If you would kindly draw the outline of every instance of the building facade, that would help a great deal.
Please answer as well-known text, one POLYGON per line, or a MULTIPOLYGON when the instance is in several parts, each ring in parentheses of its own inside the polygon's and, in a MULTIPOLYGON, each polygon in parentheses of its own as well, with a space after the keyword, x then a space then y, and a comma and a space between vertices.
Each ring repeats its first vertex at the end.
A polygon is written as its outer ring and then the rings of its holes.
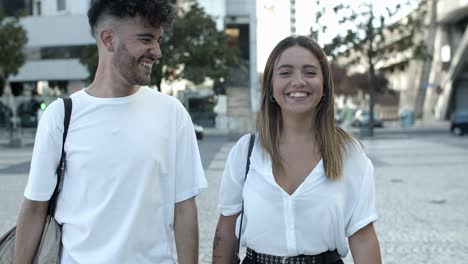
MULTIPOLYGON (((399 95, 398 105, 393 117, 397 117, 398 113, 407 112, 412 113, 415 118, 431 119, 436 118, 436 106, 441 96, 439 95, 442 90, 440 82, 448 68, 447 63, 441 63, 441 55, 443 48, 440 40, 444 36, 441 32, 442 28, 452 28, 452 26, 442 26, 441 22, 436 18, 440 16, 440 1, 434 0, 429 0, 424 2, 413 11, 395 23, 404 25, 410 21, 419 21, 415 31, 407 31, 391 30, 392 25, 387 26, 384 30, 385 39, 384 43, 377 51, 381 59, 375 63, 375 69, 384 74, 389 82, 389 88, 399 95), (418 47, 422 49, 417 48, 419 44, 424 44, 418 47)), ((351 50, 345 58, 339 58, 338 63, 342 65, 348 65, 362 54, 351 50)), ((351 72, 367 72, 367 67, 360 65, 353 65, 351 72)), ((448 115, 444 117, 437 115, 438 119, 446 119, 448 115)), ((455 7, 454 10, 460 11, 460 7, 455 7)))
POLYGON ((461 110, 468 110, 468 1, 458 0, 433 0, 436 5, 434 39, 433 47, 434 49, 433 58, 428 83, 428 88, 425 94, 425 98, 423 106, 425 118, 438 119, 449 119, 453 112, 461 110))
MULTIPOLYGON (((412 12, 409 16, 424 16, 422 29, 417 36, 391 33, 387 36, 387 44, 384 49, 379 51, 388 54, 387 58, 376 65, 376 69, 384 73, 389 80, 391 88, 398 92, 400 96, 399 105, 399 111, 408 110, 414 113, 415 117, 427 120, 448 120, 454 111, 468 110, 468 2, 461 0, 427 0, 420 8, 412 12), (409 50, 402 50, 393 48, 399 41, 403 41, 409 37, 414 44, 422 40, 425 44, 425 50, 426 56, 417 57, 409 50)), ((357 72, 366 70, 356 68, 357 72)), ((345 65, 347 60, 343 60, 345 65)))
POLYGON ((91 34, 88 26, 83 26, 88 24, 86 13, 89 6, 89 1, 52 0, 35 0, 26 2, 30 15, 20 19, 20 23, 27 32, 28 42, 25 49, 26 61, 17 74, 8 78, 13 88, 21 89, 27 92, 32 90, 36 92, 57 95, 61 93, 70 93, 84 87, 89 74, 85 66, 80 63, 79 59, 83 46, 92 45, 96 42, 91 34))

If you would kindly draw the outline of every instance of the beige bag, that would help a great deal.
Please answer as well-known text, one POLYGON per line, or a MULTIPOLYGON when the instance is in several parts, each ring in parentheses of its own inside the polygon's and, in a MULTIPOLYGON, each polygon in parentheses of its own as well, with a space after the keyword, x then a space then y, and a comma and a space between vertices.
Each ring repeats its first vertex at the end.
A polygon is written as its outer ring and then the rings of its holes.
MULTIPOLYGON (((60 225, 56 222, 54 218, 49 215, 47 217, 43 232, 36 256, 34 257, 33 264, 56 264, 60 263, 61 233, 61 229, 60 225)), ((15 235, 16 227, 12 229, 0 239, 0 264, 9 264, 13 263, 13 255, 15 240, 15 235)))
MULTIPOLYGON (((48 213, 39 245, 33 260, 33 264, 59 264, 61 256, 61 227, 54 218, 57 200, 61 187, 63 181, 66 156, 64 149, 64 145, 68 130, 72 107, 72 102, 70 98, 64 99, 65 110, 63 138, 62 153, 59 165, 57 169, 57 184, 53 194, 49 202, 48 213)), ((0 239, 0 264, 13 264, 13 259, 14 249, 15 243, 16 227, 14 227, 3 236, 0 239)))

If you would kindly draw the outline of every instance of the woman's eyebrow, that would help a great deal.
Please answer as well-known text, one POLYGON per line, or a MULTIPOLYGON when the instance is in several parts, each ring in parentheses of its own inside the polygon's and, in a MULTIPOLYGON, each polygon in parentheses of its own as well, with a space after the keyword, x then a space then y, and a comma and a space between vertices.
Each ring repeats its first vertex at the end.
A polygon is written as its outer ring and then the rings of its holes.
MULTIPOLYGON (((287 64, 283 64, 279 66, 278 65, 277 70, 281 70, 281 69, 285 68, 289 69, 294 68, 293 65, 287 64)), ((318 70, 318 67, 312 64, 304 64, 302 68, 306 69, 311 68, 315 70, 318 70)))
POLYGON ((287 68, 288 69, 293 68, 293 66, 289 64, 283 64, 279 66, 278 65, 277 70, 281 70, 283 68, 287 68))
POLYGON ((303 66, 304 69, 311 68, 315 69, 313 70, 318 70, 318 67, 314 66, 316 65, 307 64, 303 66))

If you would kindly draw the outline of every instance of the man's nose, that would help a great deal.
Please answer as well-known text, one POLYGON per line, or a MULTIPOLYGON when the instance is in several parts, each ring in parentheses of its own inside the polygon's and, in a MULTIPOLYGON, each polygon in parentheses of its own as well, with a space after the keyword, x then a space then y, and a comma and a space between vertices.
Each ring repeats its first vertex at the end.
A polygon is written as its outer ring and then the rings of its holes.
POLYGON ((161 48, 159 43, 156 43, 150 50, 150 54, 156 58, 157 59, 161 58, 162 56, 161 48))

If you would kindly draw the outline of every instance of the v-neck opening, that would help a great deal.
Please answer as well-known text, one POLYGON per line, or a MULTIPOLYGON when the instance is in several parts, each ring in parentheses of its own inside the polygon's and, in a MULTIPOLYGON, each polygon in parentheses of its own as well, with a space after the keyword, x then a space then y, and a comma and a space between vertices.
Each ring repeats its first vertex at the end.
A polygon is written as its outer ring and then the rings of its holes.
POLYGON ((312 178, 312 175, 315 175, 320 169, 322 165, 323 161, 323 159, 321 158, 310 172, 290 195, 281 185, 279 185, 274 176, 271 161, 270 162, 270 176, 275 186, 280 189, 280 190, 290 198, 291 198, 296 195, 295 194, 299 192, 300 189, 302 189, 302 186, 310 179, 308 178, 312 178))

